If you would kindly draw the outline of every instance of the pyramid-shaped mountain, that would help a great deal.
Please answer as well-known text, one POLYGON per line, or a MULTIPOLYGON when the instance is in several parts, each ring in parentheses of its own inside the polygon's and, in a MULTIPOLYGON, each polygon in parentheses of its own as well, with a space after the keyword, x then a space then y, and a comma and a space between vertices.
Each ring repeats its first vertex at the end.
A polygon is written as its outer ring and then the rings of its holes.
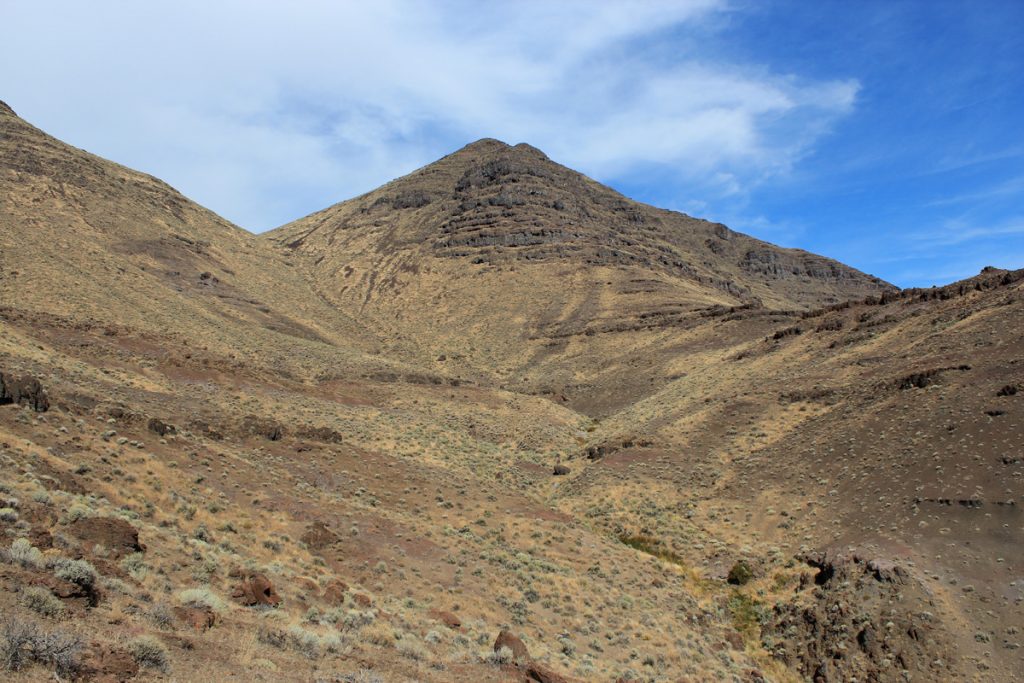
POLYGON ((798 250, 781 248, 731 230, 725 226, 639 203, 552 160, 533 146, 483 139, 374 191, 293 222, 263 236, 302 258, 318 290, 338 308, 359 311, 360 319, 389 344, 427 362, 457 359, 465 372, 515 383, 542 392, 577 394, 609 380, 622 386, 622 363, 639 354, 650 371, 625 373, 644 384, 657 383, 658 355, 674 332, 688 327, 710 306, 743 307, 766 311, 812 308, 891 290, 891 285, 833 260, 798 250))

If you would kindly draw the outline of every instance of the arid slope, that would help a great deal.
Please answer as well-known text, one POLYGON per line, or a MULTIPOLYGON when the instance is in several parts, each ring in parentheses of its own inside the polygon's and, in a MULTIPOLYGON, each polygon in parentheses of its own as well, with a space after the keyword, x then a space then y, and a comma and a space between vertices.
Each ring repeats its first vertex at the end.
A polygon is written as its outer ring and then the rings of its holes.
POLYGON ((228 223, 158 181, 58 142, 0 107, 0 653, 11 679, 347 681, 1012 681, 1024 670, 1019 620, 1024 594, 1021 505, 1024 443, 1024 271, 989 271, 943 289, 901 291, 823 257, 774 247, 719 226, 633 202, 523 146, 483 140, 385 187, 257 238, 228 223))
POLYGON ((834 261, 801 251, 779 248, 706 221, 637 203, 551 160, 536 148, 484 139, 367 194, 308 216, 263 236, 295 255, 320 293, 340 309, 358 311, 361 321, 388 341, 395 352, 443 368, 453 365, 473 376, 531 392, 563 396, 575 406, 596 414, 614 409, 661 384, 666 351, 679 327, 686 327, 699 309, 714 305, 747 305, 776 310, 805 309, 893 289, 887 284, 834 261))

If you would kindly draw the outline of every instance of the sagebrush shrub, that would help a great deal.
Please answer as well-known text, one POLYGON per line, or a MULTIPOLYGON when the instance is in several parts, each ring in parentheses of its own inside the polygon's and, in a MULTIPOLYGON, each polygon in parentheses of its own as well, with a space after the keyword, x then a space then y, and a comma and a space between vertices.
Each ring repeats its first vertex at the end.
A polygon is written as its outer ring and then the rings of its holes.
POLYGON ((24 590, 21 597, 21 603, 33 611, 44 616, 55 618, 61 616, 65 609, 63 603, 47 589, 39 586, 33 586, 24 590))
POLYGON ((139 666, 165 672, 169 669, 169 656, 166 646, 157 638, 147 635, 142 635, 133 639, 127 644, 126 649, 139 666))

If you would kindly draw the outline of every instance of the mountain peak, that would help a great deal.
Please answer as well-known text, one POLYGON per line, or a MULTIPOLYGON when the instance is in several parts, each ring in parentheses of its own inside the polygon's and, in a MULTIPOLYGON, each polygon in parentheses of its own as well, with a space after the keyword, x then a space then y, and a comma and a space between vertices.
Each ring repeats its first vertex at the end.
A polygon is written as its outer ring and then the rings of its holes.
POLYGON ((16 112, 4 101, 0 100, 0 114, 3 114, 13 116, 17 116, 16 112))
POLYGON ((476 158, 508 155, 515 156, 528 156, 544 160, 550 161, 549 157, 541 150, 529 144, 522 142, 512 145, 494 138, 482 138, 465 146, 448 156, 457 158, 468 157, 476 158))
MULTIPOLYGON (((340 203, 266 234, 266 238, 312 258, 332 289, 336 272, 362 273, 358 279, 341 284, 338 293, 369 316, 371 306, 386 318, 394 299, 381 295, 379 282, 405 283, 402 306, 421 295, 414 308, 429 312, 436 291, 429 287, 419 291, 407 273, 429 272, 444 281, 451 296, 457 290, 469 300, 481 285, 475 275, 481 265, 507 272, 529 267, 532 278, 501 284, 503 295, 528 307, 540 300, 568 305, 558 287, 564 277, 574 278, 589 300, 573 325, 631 325, 633 316, 655 315, 680 306, 749 305, 788 310, 800 307, 814 308, 893 289, 887 284, 827 258, 805 252, 777 247, 703 220, 641 204, 553 160, 528 143, 512 145, 486 137, 365 195, 340 203), (644 298, 631 296, 639 288, 645 292, 644 298)), ((560 315, 510 309, 510 313, 535 326, 560 315)))
POLYGON ((502 150, 510 148, 508 144, 503 141, 493 138, 486 137, 477 140, 466 145, 455 152, 455 154, 467 152, 477 153, 502 150))

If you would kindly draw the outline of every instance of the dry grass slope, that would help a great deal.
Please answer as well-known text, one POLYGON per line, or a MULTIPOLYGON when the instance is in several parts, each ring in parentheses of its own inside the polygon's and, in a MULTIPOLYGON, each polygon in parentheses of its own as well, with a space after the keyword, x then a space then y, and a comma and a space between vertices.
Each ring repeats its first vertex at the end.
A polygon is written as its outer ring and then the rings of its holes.
POLYGON ((902 292, 822 257, 772 247, 713 224, 637 204, 523 146, 482 140, 403 179, 258 238, 236 228, 157 181, 51 139, 0 106, 0 665, 11 680, 105 680, 422 681, 791 681, 1018 680, 1023 667, 1020 631, 1024 426, 1024 272, 989 271, 946 288, 902 292))

